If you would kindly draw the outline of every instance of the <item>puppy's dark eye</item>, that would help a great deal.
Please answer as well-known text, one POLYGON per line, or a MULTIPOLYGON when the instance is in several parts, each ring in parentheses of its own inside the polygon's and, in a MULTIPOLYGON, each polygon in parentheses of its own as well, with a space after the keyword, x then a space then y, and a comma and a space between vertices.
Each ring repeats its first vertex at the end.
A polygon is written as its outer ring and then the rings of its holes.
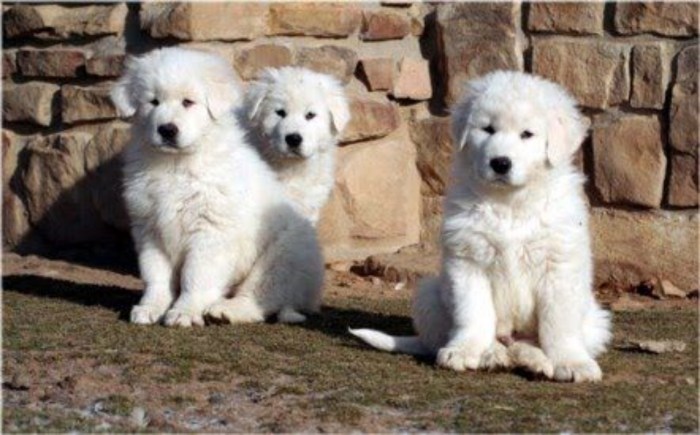
POLYGON ((521 133, 520 135, 521 139, 528 139, 534 136, 535 135, 531 132, 527 130, 526 130, 522 132, 521 133))
POLYGON ((485 126, 482 130, 487 133, 491 135, 495 133, 495 130, 493 126, 491 125, 485 126))
POLYGON ((305 118, 306 120, 310 120, 316 117, 316 114, 313 112, 308 112, 307 114, 306 112, 305 118))
POLYGON ((183 107, 187 108, 190 107, 195 104, 195 102, 189 99, 183 99, 182 102, 183 107))
POLYGON ((279 116, 283 118, 286 117, 286 111, 282 109, 280 109, 275 112, 278 116, 279 116))
POLYGON ((150 101, 150 105, 151 103, 153 106, 157 106, 159 105, 159 101, 158 99, 154 99, 150 101))

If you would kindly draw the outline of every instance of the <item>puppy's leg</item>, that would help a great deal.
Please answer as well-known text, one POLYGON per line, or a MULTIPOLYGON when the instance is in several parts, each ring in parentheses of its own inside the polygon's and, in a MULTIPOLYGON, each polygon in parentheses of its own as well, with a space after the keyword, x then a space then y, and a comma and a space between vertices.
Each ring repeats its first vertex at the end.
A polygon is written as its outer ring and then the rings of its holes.
POLYGON ((483 353, 495 342, 496 324, 496 316, 493 304, 490 284, 483 270, 470 262, 459 258, 450 258, 445 261, 445 274, 443 278, 443 296, 448 299, 445 304, 452 309, 453 324, 449 336, 449 342, 437 352, 437 362, 440 366, 459 371, 469 369, 478 370, 483 353))
POLYGON ((548 273, 542 283, 542 287, 538 292, 538 307, 539 339, 543 350, 552 362, 554 367, 554 380, 568 382, 600 381, 602 377, 602 372, 599 365, 587 351, 583 334, 585 307, 587 301, 591 296, 587 280, 582 277, 572 279, 572 274, 568 267, 563 267, 571 262, 553 262, 548 273))
POLYGON ((554 368, 552 363, 542 350, 533 344, 525 341, 516 341, 507 348, 510 361, 513 367, 518 367, 524 369, 529 372, 536 375, 542 375, 550 379, 554 376, 554 368))
POLYGON ((265 313, 256 301, 248 295, 238 294, 230 299, 221 299, 209 306, 205 311, 205 316, 215 322, 236 323, 256 323, 265 321, 265 313))
POLYGON ((173 268, 168 258, 149 240, 142 240, 139 252, 139 264, 142 278, 145 283, 145 291, 138 305, 132 308, 130 319, 133 324, 151 324, 159 322, 174 300, 175 294, 175 278, 173 268))
POLYGON ((230 260, 230 254, 222 249, 208 249, 200 251, 194 250, 187 254, 181 273, 181 294, 170 310, 165 315, 164 323, 168 326, 179 326, 188 327, 193 325, 204 326, 203 314, 206 307, 223 297, 227 293, 233 269, 230 260))

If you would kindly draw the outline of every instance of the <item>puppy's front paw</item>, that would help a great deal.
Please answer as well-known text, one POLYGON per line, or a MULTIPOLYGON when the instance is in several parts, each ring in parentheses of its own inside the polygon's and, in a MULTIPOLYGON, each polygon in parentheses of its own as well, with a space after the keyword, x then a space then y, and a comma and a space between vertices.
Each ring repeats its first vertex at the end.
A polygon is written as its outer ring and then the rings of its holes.
POLYGON ((597 362, 590 358, 589 360, 569 361, 558 363, 554 365, 554 380, 561 382, 597 382, 602 380, 602 372, 597 362))
POLYGON ((258 308, 244 302, 238 299, 234 298, 219 301, 209 306, 205 311, 205 317, 215 323, 252 323, 264 321, 264 317, 258 308))
POLYGON ((478 369, 481 360, 482 352, 476 352, 472 349, 468 347, 461 347, 445 347, 439 350, 437 356, 437 364, 442 367, 457 371, 474 370, 478 369))
POLYGON ((166 309, 155 305, 137 305, 132 308, 130 315, 131 323, 143 325, 148 325, 158 323, 165 313, 166 309))
POLYGON ((164 323, 167 326, 192 327, 190 326, 204 326, 204 320, 202 315, 192 312, 187 312, 182 310, 176 309, 171 309, 165 314, 164 323))
POLYGON ((481 355, 479 366, 480 369, 489 370, 489 371, 509 368, 512 364, 508 349, 500 342, 497 341, 481 355))
POLYGON ((523 369, 532 374, 538 376, 543 376, 551 380, 554 375, 554 367, 551 361, 540 348, 531 344, 524 342, 514 342, 508 349, 513 365, 523 369))

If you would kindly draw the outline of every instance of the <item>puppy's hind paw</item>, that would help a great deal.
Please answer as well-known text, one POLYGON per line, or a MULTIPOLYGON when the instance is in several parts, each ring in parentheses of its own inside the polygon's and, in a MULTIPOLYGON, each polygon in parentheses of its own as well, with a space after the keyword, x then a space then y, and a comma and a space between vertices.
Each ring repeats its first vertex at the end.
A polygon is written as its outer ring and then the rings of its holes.
POLYGON ((186 312, 180 310, 174 309, 170 309, 166 314, 164 320, 164 324, 167 326, 190 327, 193 326, 204 326, 204 320, 202 315, 198 315, 194 313, 186 312))
POLYGON ((252 304, 234 297, 233 299, 228 299, 219 301, 209 306, 205 311, 205 317, 213 323, 252 323, 261 322, 265 320, 263 313, 258 308, 252 304))
POLYGON ((522 369, 529 374, 535 377, 544 377, 548 379, 552 379, 554 375, 554 367, 551 361, 540 348, 532 344, 525 342, 516 342, 508 348, 508 350, 513 366, 522 369))
POLYGON ((490 371, 508 368, 511 366, 511 359, 507 348, 501 342, 495 342, 489 349, 482 354, 479 364, 479 369, 482 369, 490 371))
POLYGON ((306 321, 306 316, 303 314, 290 307, 285 307, 280 310, 277 316, 279 323, 301 323, 306 321))
POLYGON ((595 360, 589 360, 565 362, 554 365, 554 380, 561 382, 597 382, 602 380, 602 371, 595 360))
POLYGON ((137 305, 132 308, 130 315, 130 322, 134 324, 144 325, 148 325, 158 323, 164 315, 165 310, 155 306, 151 305, 137 305))
POLYGON ((478 369, 481 361, 481 353, 478 353, 466 347, 444 347, 438 351, 437 358, 437 364, 442 367, 457 371, 474 370, 478 369))

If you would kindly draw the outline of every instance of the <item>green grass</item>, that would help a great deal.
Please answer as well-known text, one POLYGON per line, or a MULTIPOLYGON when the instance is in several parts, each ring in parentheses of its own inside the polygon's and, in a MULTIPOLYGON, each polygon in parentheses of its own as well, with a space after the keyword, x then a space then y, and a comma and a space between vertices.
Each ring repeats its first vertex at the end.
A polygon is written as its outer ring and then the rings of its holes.
MULTIPOLYGON (((231 326, 223 325, 185 330, 131 325, 123 319, 138 296, 123 290, 50 281, 54 287, 40 291, 33 290, 48 283, 14 277, 4 283, 3 303, 4 373, 31 366, 47 375, 50 370, 68 370, 72 361, 88 361, 94 367, 117 367, 115 379, 103 381, 122 385, 125 390, 104 392, 109 414, 127 416, 136 401, 125 392, 147 387, 164 393, 150 398, 146 406, 151 414, 198 404, 205 414, 210 407, 197 393, 235 390, 258 406, 274 406, 280 412, 262 415, 259 430, 280 431, 303 427, 285 413, 303 413, 304 419, 318 421, 319 427, 343 428, 488 432, 533 431, 696 431, 698 427, 697 310, 620 313, 615 316, 616 344, 627 338, 683 339, 690 345, 684 353, 653 355, 612 350, 599 359, 606 377, 603 383, 578 385, 533 381, 512 373, 455 373, 437 368, 428 360, 377 352, 360 345, 346 333, 346 327, 375 327, 396 333, 411 332, 407 300, 376 301, 359 298, 328 299, 322 315, 301 326, 270 324, 231 326)), ((24 431, 93 431, 100 421, 38 403, 29 409, 5 402, 3 427, 24 431)), ((100 399, 69 396, 66 401, 79 408, 84 401, 100 399)), ((119 420, 112 429, 134 430, 126 420, 119 420)))

